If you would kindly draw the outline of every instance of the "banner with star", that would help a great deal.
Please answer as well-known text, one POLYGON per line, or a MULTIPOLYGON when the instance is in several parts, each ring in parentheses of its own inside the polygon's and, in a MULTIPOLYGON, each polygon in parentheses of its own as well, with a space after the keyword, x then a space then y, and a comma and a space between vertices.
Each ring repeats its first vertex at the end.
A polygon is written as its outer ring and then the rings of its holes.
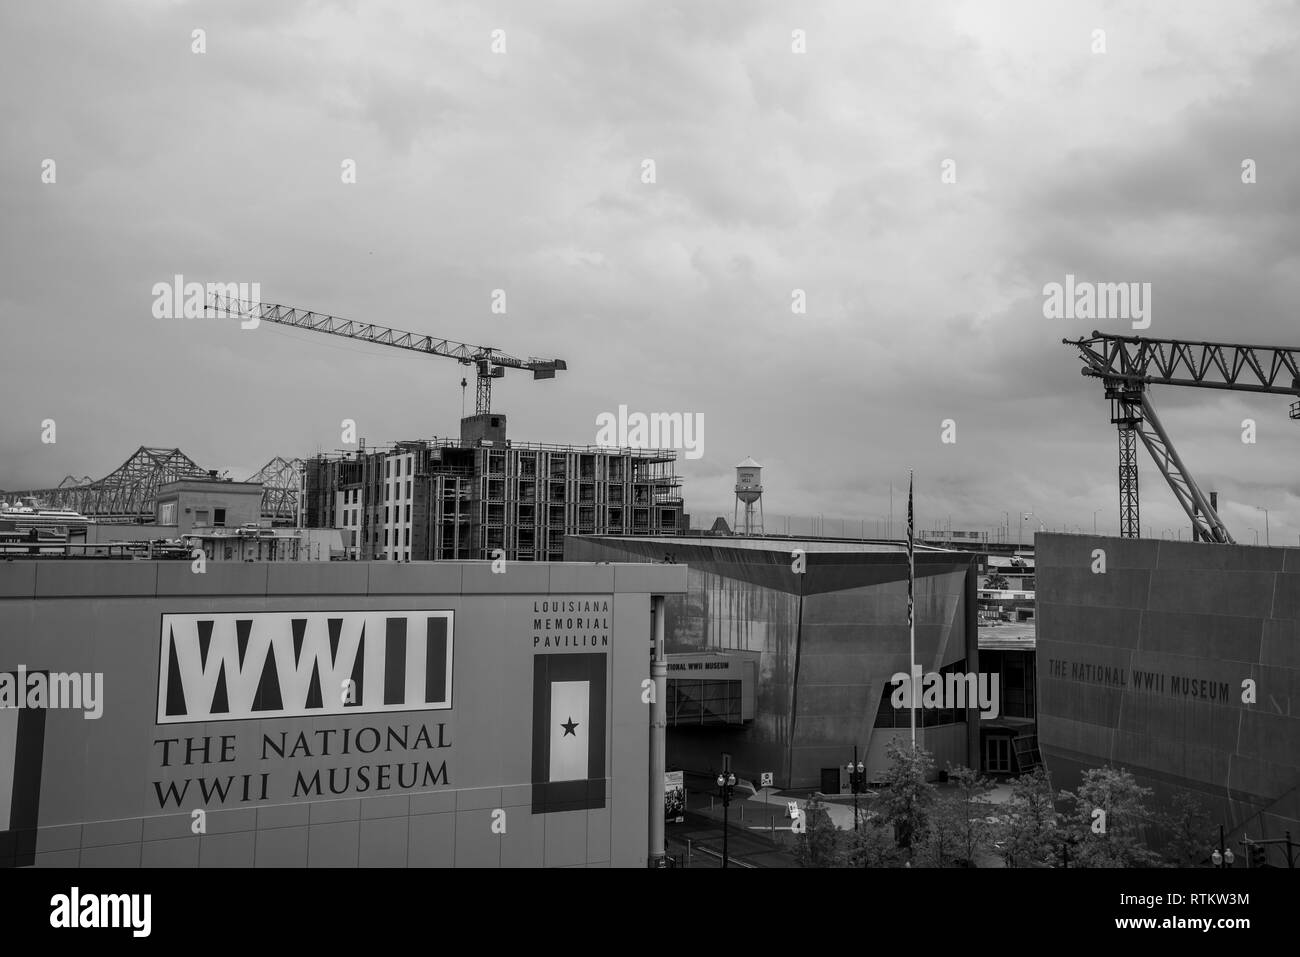
POLYGON ((605 807, 605 711, 607 653, 602 653, 536 655, 534 659, 532 794, 532 813, 545 813, 605 807))

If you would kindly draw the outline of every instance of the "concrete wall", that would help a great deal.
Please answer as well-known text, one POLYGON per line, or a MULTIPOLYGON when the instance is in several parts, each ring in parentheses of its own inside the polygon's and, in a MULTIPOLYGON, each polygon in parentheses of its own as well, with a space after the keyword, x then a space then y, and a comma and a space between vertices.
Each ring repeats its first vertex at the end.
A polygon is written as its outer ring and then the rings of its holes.
POLYGON ((175 523, 183 535, 199 524, 210 526, 215 522, 215 509, 226 509, 224 527, 237 527, 243 524, 261 522, 262 483, 205 482, 201 481, 182 481, 166 484, 159 489, 155 505, 155 519, 159 518, 163 504, 175 504, 175 523), (200 510, 206 512, 206 522, 198 522, 200 510))
POLYGON ((1279 838, 1287 827, 1300 836, 1300 573, 1300 550, 1083 536, 1039 535, 1037 613, 1038 724, 1040 747, 1057 786, 1074 788, 1083 769, 1110 764, 1129 768, 1165 802, 1179 791, 1193 792, 1226 825, 1253 838, 1279 838), (1095 548, 1105 552, 1105 574, 1093 573, 1095 548), (1243 681, 1255 682, 1256 702, 1243 702, 1243 681))
POLYGON ((87 525, 86 544, 90 545, 120 542, 153 541, 161 539, 177 539, 182 535, 178 526, 119 524, 101 524, 93 522, 87 525))
MULTIPOLYGON (((70 866, 645 866, 648 813, 662 811, 648 796, 648 709, 640 700, 641 682, 649 673, 650 596, 684 589, 685 568, 527 564, 492 575, 489 563, 213 564, 200 576, 181 562, 0 562, 0 673, 27 671, 103 673, 102 716, 93 720, 72 709, 0 709, 0 823, 0 863, 70 866), (184 720, 205 697, 189 693, 179 718, 169 713, 171 642, 198 662, 200 652, 173 615, 252 620, 250 650, 276 625, 300 616, 323 629, 327 614, 369 614, 371 676, 397 677, 397 709, 349 714, 340 703, 268 718, 239 707, 236 683, 229 685, 229 719, 184 720), (590 681, 605 684, 605 704, 588 716, 591 729, 603 722, 605 745, 589 753, 594 789, 575 800, 538 784, 537 756, 547 697, 537 682, 585 655, 604 655, 590 681), (394 643, 382 624, 399 613, 452 612, 451 707, 439 709, 409 695, 419 641, 394 643), (544 602, 578 603, 578 611, 543 613, 544 602), (506 812, 506 834, 491 830, 497 808, 506 812), (196 809, 206 812, 206 833, 194 834, 196 809), (405 653, 404 667, 387 668, 385 655, 405 653), (367 727, 384 746, 364 753, 367 727), (351 754, 340 754, 345 729, 356 744, 351 754), (309 783, 318 771, 323 781, 317 796, 309 783), (266 740, 290 747, 283 759, 266 740)), ((273 667, 287 709, 303 673, 282 647, 273 667)), ((240 674, 264 660, 265 652, 249 650, 240 674)), ((308 630, 309 652, 325 633, 308 630)))
MULTIPOLYGON (((886 763, 881 742, 894 734, 893 729, 874 729, 882 689, 893 673, 908 671, 907 560, 902 551, 808 553, 805 574, 792 573, 790 546, 776 542, 771 550, 727 546, 726 540, 683 539, 670 546, 675 560, 690 567, 686 596, 667 600, 667 642, 670 653, 743 649, 760 652, 755 721, 740 728, 669 728, 668 763, 692 770, 711 771, 719 766, 721 752, 730 752, 736 773, 757 780, 760 772, 773 771, 778 787, 819 787, 823 768, 843 767, 858 744, 873 780, 882 776, 886 763)), ((916 656, 927 672, 967 657, 974 669, 976 630, 967 624, 975 608, 966 573, 974 556, 962 553, 917 553, 916 656)), ((566 559, 619 561, 663 559, 664 544, 627 539, 568 537, 566 559)), ((978 733, 971 739, 964 725, 918 730, 918 742, 935 754, 938 765, 977 762, 978 733)))

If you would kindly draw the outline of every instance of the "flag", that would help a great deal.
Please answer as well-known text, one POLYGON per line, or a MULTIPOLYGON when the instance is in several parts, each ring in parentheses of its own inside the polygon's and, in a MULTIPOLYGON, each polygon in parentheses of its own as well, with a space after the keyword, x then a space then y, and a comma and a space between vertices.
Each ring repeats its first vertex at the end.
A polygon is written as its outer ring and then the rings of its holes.
POLYGON ((916 705, 919 693, 918 669, 915 650, 914 603, 915 568, 914 553, 913 478, 909 469, 907 546, 909 571, 908 584, 909 664, 911 679, 909 683, 911 738, 913 749, 916 745, 916 705))
MULTIPOLYGON (((21 708, 0 706, 0 868, 33 866, 35 862, 36 836, 43 758, 46 711, 42 708, 21 708)), ((6 675, 12 687, 16 687, 19 675, 11 672, 6 675)), ((18 688, 18 693, 26 695, 27 688, 18 688)), ((36 672, 27 672, 29 678, 36 672)))
POLYGON ((534 659, 532 785, 532 813, 543 813, 605 807, 606 695, 607 653, 561 654, 537 654, 534 659))
POLYGON ((914 586, 915 571, 914 564, 914 530, 913 507, 913 487, 911 474, 909 471, 909 485, 907 515, 907 550, 909 571, 908 586, 908 618, 909 626, 913 624, 914 586))

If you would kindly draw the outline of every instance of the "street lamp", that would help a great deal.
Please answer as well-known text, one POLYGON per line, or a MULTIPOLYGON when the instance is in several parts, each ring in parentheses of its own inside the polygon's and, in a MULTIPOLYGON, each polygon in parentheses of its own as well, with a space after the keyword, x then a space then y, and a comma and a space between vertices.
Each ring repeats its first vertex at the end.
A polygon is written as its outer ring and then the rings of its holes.
POLYGON ((724 809, 723 855, 722 868, 728 867, 728 811, 736 781, 734 773, 726 772, 717 774, 716 781, 724 809))
POLYGON ((865 767, 858 759, 858 746, 854 745, 854 761, 845 766, 848 773, 851 790, 854 796, 854 829, 856 834, 859 824, 859 812, 858 795, 865 792, 865 767))
POLYGON ((1224 827, 1220 824, 1220 837, 1219 846, 1213 850, 1211 857, 1215 868, 1225 869, 1232 867, 1234 860, 1233 851, 1225 846, 1224 837, 1224 827))
POLYGON ((1094 535, 1098 534, 1097 533, 1097 524, 1096 517, 1098 512, 1104 509, 1104 506, 1094 510, 1093 515, 1094 535))
POLYGON ((1063 868, 1068 869, 1069 865, 1069 848, 1076 846, 1079 842, 1079 838, 1072 834, 1062 838, 1062 862, 1063 868))
POLYGON ((1030 511, 1021 514, 1020 532, 1019 539, 1023 540, 1023 523, 1031 517, 1031 516, 1038 520, 1039 530, 1045 531, 1046 527, 1040 518, 1033 512, 1030 511))
POLYGON ((1256 509, 1264 512, 1266 524, 1266 546, 1269 546, 1269 532, 1268 509, 1260 506, 1255 506, 1256 509))
POLYGON ((1254 532, 1254 543, 1257 547, 1258 543, 1258 530, 1253 527, 1248 527, 1248 530, 1254 532))

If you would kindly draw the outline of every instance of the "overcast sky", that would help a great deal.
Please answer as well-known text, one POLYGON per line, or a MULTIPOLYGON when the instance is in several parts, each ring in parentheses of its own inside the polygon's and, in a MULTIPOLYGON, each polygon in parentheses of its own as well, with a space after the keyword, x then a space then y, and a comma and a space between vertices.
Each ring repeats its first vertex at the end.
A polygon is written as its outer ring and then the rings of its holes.
MULTIPOLYGON (((733 465, 750 455, 765 466, 767 524, 823 512, 829 534, 885 518, 893 482, 898 530, 909 466, 916 471, 919 524, 985 529, 1028 510, 1048 525, 1117 531, 1117 440, 1100 387, 1061 338, 1135 331, 1125 319, 1045 319, 1043 285, 1064 280, 1152 283, 1150 336, 1300 346, 1298 14, 1294 3, 878 2, 146 2, 7 2, 0 9, 0 330, 0 489, 57 484, 66 474, 104 476, 140 445, 180 447, 200 464, 243 478, 271 458, 340 448, 340 421, 351 417, 369 444, 458 432, 463 368, 451 361, 267 325, 248 331, 232 320, 154 318, 152 285, 172 280, 260 283, 261 299, 569 362, 553 382, 516 372, 497 382, 493 398, 516 440, 593 443, 599 412, 676 411, 704 416, 703 457, 681 462, 687 506, 699 525, 732 511, 733 465), (492 313, 492 290, 506 290, 506 314, 492 313), (956 421, 956 443, 941 443, 942 420, 956 421), (56 443, 40 442, 44 419, 56 420, 56 443), (206 30, 206 53, 192 53, 194 29, 206 30), (1255 161, 1257 183, 1242 183, 1243 160, 1255 161), (792 313, 793 290, 805 291, 807 313, 792 313), (343 161, 355 161, 356 183, 343 183, 343 161)), ((1152 398, 1193 476, 1222 495, 1224 520, 1248 544, 1267 507, 1274 542, 1298 541, 1296 470, 1300 431, 1283 397, 1162 388, 1152 398), (1240 441, 1245 417, 1258 421, 1255 445, 1240 441)), ((1142 450, 1142 522, 1157 534, 1187 522, 1142 450)))

